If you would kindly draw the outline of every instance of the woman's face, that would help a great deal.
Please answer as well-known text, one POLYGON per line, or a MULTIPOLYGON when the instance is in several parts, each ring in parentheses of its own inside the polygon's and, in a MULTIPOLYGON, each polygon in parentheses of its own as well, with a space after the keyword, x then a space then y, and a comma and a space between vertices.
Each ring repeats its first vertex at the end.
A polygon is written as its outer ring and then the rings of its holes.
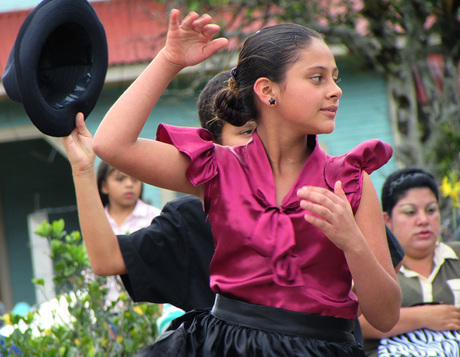
POLYGON ((405 196, 402 197, 393 208, 391 218, 386 212, 384 215, 385 222, 395 235, 404 249, 407 256, 412 258, 419 259, 430 255, 434 250, 437 242, 440 236, 441 228, 441 221, 438 203, 434 194, 429 188, 412 188, 407 191, 405 196))

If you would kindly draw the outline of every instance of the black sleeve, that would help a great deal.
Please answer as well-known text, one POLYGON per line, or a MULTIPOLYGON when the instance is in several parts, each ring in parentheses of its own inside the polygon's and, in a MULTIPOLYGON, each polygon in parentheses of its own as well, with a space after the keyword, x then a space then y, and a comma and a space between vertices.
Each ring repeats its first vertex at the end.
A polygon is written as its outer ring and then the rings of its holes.
POLYGON ((395 267, 401 262, 404 257, 405 253, 402 247, 397 239, 394 235, 392 231, 385 225, 388 244, 392 261, 394 267, 395 267))
POLYGON ((214 299, 214 294, 210 288, 209 279, 209 266, 214 250, 214 244, 210 226, 200 200, 193 196, 183 196, 166 204, 163 209, 161 215, 154 218, 150 226, 128 235, 119 235, 118 239, 120 247, 127 269, 127 274, 120 276, 132 300, 138 302, 144 301, 158 303, 168 303, 187 311, 197 308, 204 308, 212 306, 214 299))

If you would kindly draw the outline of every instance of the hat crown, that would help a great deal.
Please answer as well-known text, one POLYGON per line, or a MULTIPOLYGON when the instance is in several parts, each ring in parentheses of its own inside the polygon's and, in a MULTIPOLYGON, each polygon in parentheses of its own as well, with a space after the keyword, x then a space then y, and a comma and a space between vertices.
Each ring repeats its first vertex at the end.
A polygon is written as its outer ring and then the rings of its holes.
POLYGON ((79 24, 72 22, 68 22, 63 24, 54 30, 48 37, 42 48, 39 60, 37 66, 37 79, 39 88, 44 100, 51 106, 55 108, 61 108, 76 100, 84 91, 89 84, 91 77, 90 72, 92 64, 92 47, 85 29, 79 24))

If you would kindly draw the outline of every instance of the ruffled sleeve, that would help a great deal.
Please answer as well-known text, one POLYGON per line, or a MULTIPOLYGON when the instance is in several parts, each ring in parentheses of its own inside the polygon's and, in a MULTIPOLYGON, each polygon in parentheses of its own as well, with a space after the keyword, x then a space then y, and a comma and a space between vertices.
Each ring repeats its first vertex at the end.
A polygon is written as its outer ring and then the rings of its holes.
POLYGON ((338 157, 332 157, 326 162, 324 175, 327 185, 333 190, 336 181, 341 180, 345 194, 356 193, 358 194, 353 196, 357 202, 351 202, 353 208, 357 207, 352 203, 359 203, 361 196, 363 171, 369 174, 386 164, 391 157, 393 151, 391 145, 376 139, 364 141, 346 154, 338 157))
POLYGON ((157 140, 166 143, 174 145, 179 151, 187 155, 190 159, 191 163, 186 172, 186 177, 193 185, 197 186, 207 182, 217 175, 218 171, 215 159, 215 147, 212 135, 209 131, 201 128, 194 128, 171 126, 173 125, 159 124, 157 131, 157 140))

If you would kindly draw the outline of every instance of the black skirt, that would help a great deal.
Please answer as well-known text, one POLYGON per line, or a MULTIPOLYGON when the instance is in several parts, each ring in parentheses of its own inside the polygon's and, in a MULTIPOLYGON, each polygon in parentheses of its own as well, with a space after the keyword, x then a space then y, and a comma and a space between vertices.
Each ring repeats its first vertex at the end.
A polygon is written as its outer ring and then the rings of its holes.
POLYGON ((300 356, 304 357, 315 356, 322 357, 343 356, 364 357, 365 355, 361 347, 356 343, 352 333, 355 321, 351 320, 295 312, 283 309, 250 304, 221 296, 217 296, 212 310, 194 310, 174 320, 169 327, 157 340, 155 344, 144 349, 138 353, 136 357, 159 356, 190 356, 211 357, 236 356, 285 357, 300 356))

